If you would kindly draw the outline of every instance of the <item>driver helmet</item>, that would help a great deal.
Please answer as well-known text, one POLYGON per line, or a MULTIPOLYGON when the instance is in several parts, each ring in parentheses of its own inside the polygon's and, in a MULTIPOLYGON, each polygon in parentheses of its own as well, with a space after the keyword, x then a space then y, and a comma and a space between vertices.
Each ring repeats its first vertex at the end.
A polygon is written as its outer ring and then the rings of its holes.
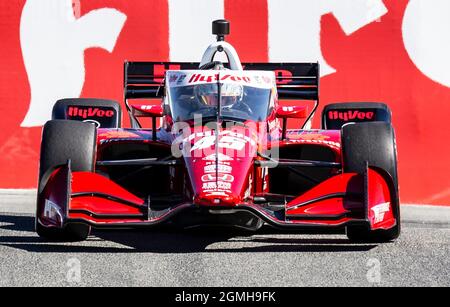
MULTIPOLYGON (((229 83, 221 84, 221 97, 222 95, 221 106, 224 107, 229 107, 241 101, 243 96, 243 89, 242 85, 229 83)), ((198 101, 202 104, 208 106, 218 106, 218 84, 202 84, 197 86, 195 90, 198 101)))

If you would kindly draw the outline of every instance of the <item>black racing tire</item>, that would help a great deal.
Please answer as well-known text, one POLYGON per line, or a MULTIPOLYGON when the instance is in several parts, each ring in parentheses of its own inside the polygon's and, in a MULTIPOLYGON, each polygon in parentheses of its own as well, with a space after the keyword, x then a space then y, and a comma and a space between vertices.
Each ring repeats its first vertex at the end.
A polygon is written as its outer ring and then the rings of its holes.
POLYGON ((382 122, 370 122, 366 123, 347 124, 343 126, 341 131, 342 135, 342 148, 344 172, 354 172, 364 174, 367 160, 370 166, 379 168, 383 170, 391 177, 394 184, 393 192, 391 190, 391 203, 397 223, 392 229, 372 231, 366 227, 358 226, 350 226, 346 227, 346 232, 347 236, 351 241, 360 242, 388 242, 394 240, 399 237, 401 229, 400 218, 400 212, 398 188, 397 157, 396 143, 394 129, 390 123, 382 122))
MULTIPOLYGON (((41 147, 38 192, 39 195, 46 183, 46 174, 50 170, 71 160, 71 167, 72 171, 80 171, 93 172, 95 167, 95 162, 97 134, 95 125, 83 122, 64 120, 53 120, 46 123, 43 129, 41 147)), ((68 224, 62 229, 44 227, 37 220, 37 213, 36 215, 36 231, 40 237, 47 239, 59 241, 81 241, 86 240, 90 233, 91 229, 90 225, 78 223, 68 224)), ((39 207, 36 212, 40 212, 39 207)))
POLYGON ((91 227, 85 224, 76 224, 74 223, 66 225, 63 229, 55 228, 48 228, 43 226, 36 221, 36 231, 39 236, 40 237, 46 240, 60 242, 76 242, 85 241, 89 236, 91 231, 91 227))

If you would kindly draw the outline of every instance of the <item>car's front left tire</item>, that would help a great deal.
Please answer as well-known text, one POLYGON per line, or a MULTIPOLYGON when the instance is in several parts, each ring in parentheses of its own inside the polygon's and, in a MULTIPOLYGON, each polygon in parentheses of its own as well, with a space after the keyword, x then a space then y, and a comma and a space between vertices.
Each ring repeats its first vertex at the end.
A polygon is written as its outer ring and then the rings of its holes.
POLYGON ((387 230, 371 230, 363 226, 350 226, 346 227, 346 234, 351 241, 360 242, 388 242, 396 239, 400 234, 401 227, 400 222, 400 211, 398 191, 397 156, 394 130, 391 124, 386 122, 370 122, 364 123, 347 124, 342 127, 342 152, 343 156, 344 172, 362 174, 366 166, 366 161, 371 166, 379 168, 385 171, 390 177, 393 184, 393 188, 391 198, 391 204, 396 220, 396 226, 387 230))

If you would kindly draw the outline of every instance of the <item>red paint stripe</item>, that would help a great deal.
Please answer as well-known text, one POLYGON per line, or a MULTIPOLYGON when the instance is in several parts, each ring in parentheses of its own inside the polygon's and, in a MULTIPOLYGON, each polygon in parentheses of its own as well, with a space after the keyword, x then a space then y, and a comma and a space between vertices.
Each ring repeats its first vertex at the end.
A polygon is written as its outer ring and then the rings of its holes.
POLYGON ((231 34, 227 40, 235 47, 242 61, 251 62, 268 62, 268 12, 267 1, 263 0, 225 0, 225 18, 231 22, 231 34))

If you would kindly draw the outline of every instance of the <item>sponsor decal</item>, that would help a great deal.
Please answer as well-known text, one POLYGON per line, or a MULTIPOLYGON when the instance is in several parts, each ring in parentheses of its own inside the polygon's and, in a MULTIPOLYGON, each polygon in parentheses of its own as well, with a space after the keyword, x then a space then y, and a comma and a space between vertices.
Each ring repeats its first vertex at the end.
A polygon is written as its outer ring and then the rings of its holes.
POLYGON ((297 137, 303 140, 316 140, 323 141, 329 139, 330 137, 326 135, 313 133, 308 133, 304 134, 301 134, 297 137))
POLYGON ((115 116, 115 111, 110 109, 107 110, 103 109, 90 107, 86 108, 85 108, 84 108, 72 106, 68 108, 68 116, 73 117, 80 117, 84 119, 93 118, 91 117, 104 118, 111 118, 115 116))
POLYGON ((293 139, 295 140, 290 140, 290 142, 295 143, 315 144, 326 145, 339 148, 341 147, 341 144, 337 142, 320 140, 297 140, 293 139))
MULTIPOLYGON (((251 138, 245 135, 229 130, 224 130, 226 131, 221 131, 219 136, 225 136, 227 135, 235 137, 244 139, 246 142, 250 142, 253 144, 251 145, 256 145, 256 142, 251 138)), ((202 138, 206 137, 215 136, 214 131, 207 131, 203 132, 200 132, 191 134, 182 141, 187 142, 194 140, 196 138, 202 138)), ((251 135, 256 138, 256 134, 251 135)))
POLYGON ((282 109, 283 112, 292 112, 294 111, 294 107, 290 106, 292 107, 289 107, 283 106, 282 109))
POLYGON ((126 131, 107 131, 107 132, 99 134, 99 138, 108 138, 106 139, 117 138, 123 139, 128 138, 141 138, 140 136, 134 133, 126 131))
POLYGON ((204 171, 206 173, 217 173, 215 172, 224 173, 231 173, 232 171, 232 167, 227 165, 222 164, 216 165, 213 164, 205 166, 204 171))
POLYGON ((379 223, 383 221, 384 219, 385 213, 389 212, 390 210, 390 202, 386 202, 375 206, 371 208, 374 214, 374 223, 379 223))
POLYGON ((174 73, 172 74, 168 74, 169 77, 168 78, 169 83, 172 84, 179 85, 183 83, 187 77, 187 75, 185 74, 178 73, 174 73))
POLYGON ((374 120, 375 118, 375 113, 372 111, 366 111, 368 112, 356 110, 340 111, 334 110, 336 111, 329 111, 328 116, 329 120, 342 120, 346 122, 348 121, 357 120, 374 120))
POLYGON ((234 182, 234 176, 230 174, 218 174, 216 177, 216 174, 206 174, 202 176, 202 181, 205 182, 221 181, 226 182, 234 182))
POLYGON ((209 83, 220 81, 224 81, 229 80, 236 82, 242 81, 247 83, 251 83, 251 78, 247 76, 239 76, 227 74, 221 76, 219 81, 219 74, 209 75, 202 74, 198 73, 196 73, 191 76, 188 82, 189 83, 199 83, 197 82, 206 83, 204 82, 209 83))
POLYGON ((45 203, 43 215, 46 218, 52 220, 56 222, 62 222, 63 220, 63 216, 61 210, 56 204, 51 201, 47 199, 46 198, 45 203))
POLYGON ((321 134, 318 130, 317 133, 313 131, 313 132, 304 133, 300 134, 295 134, 295 132, 291 134, 289 134, 289 141, 293 143, 315 144, 324 145, 340 148, 341 144, 338 142, 333 141, 329 141, 330 137, 331 136, 321 134))
MULTIPOLYGON (((224 162, 233 161, 234 159, 234 158, 221 153, 218 153, 217 160, 220 162, 224 162)), ((216 161, 216 154, 213 154, 208 156, 204 158, 203 159, 203 160, 208 161, 216 161)))
POLYGON ((215 71, 192 71, 186 74, 179 71, 167 73, 167 78, 168 82, 171 87, 178 86, 186 86, 198 84, 210 84, 219 82, 222 83, 238 83, 244 85, 254 86, 264 88, 270 88, 275 85, 275 80, 273 72, 252 71, 236 72, 228 71, 220 74, 215 71))
POLYGON ((179 76, 175 74, 171 74, 169 78, 169 82, 172 83, 176 82, 178 80, 179 76))
POLYGON ((161 106, 159 105, 142 105, 138 107, 140 108, 140 109, 144 111, 149 111, 156 108, 161 108, 161 106))
POLYGON ((229 196, 226 192, 222 191, 212 191, 214 192, 210 192, 206 194, 207 197, 212 196, 220 196, 227 197, 229 196))
POLYGON ((209 182, 203 183, 202 190, 206 191, 210 191, 219 190, 231 192, 231 183, 227 182, 219 181, 216 182, 209 182))
POLYGON ((178 77, 177 84, 179 84, 184 83, 182 82, 186 79, 187 75, 183 75, 185 74, 181 75, 178 77))

